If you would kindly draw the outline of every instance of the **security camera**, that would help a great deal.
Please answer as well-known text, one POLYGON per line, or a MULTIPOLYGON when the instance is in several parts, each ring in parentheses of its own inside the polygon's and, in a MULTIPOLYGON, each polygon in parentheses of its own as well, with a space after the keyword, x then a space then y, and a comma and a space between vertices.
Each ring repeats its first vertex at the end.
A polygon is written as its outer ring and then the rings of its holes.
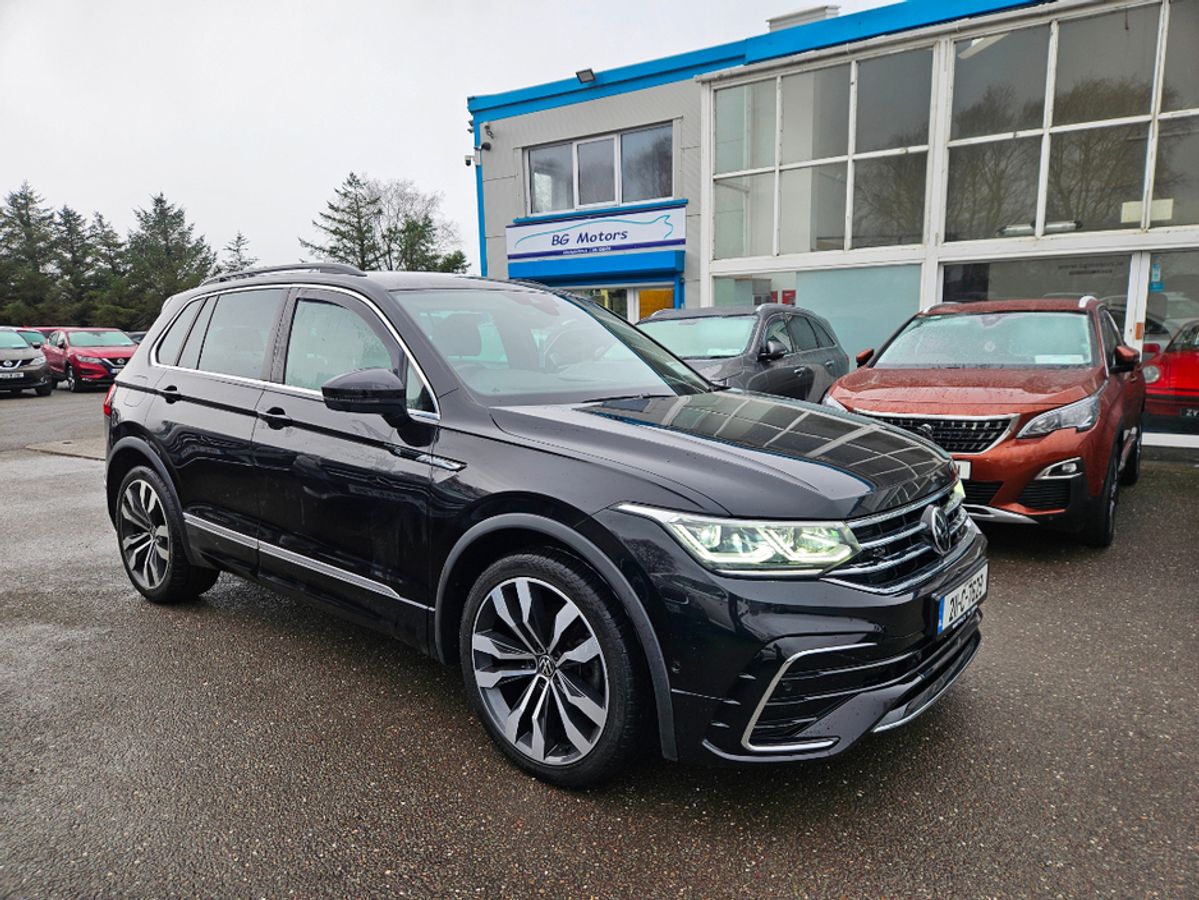
POLYGON ((492 147, 490 141, 484 141, 479 144, 480 149, 486 151, 490 151, 492 147))
POLYGON ((465 166, 469 167, 473 165, 474 159, 474 154, 464 154, 464 162, 465 166))

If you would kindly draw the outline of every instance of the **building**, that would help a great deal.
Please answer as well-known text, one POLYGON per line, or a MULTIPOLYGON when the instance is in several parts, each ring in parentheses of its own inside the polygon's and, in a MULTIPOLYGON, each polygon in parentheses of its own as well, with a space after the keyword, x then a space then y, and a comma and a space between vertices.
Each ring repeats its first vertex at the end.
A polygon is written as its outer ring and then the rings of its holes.
MULTIPOLYGON (((840 17, 831 6, 772 20, 766 33, 706 49, 499 94, 470 97, 483 273, 543 282, 583 292, 634 320, 664 306, 745 304, 773 300, 807 306, 829 319, 849 353, 877 345, 912 312, 947 299, 1088 294, 1109 298, 1130 342, 1152 354, 1199 312, 1199 0, 955 0, 911 0, 840 17)), ((1199 446, 1199 390, 1193 413, 1154 425, 1153 443, 1199 446)))

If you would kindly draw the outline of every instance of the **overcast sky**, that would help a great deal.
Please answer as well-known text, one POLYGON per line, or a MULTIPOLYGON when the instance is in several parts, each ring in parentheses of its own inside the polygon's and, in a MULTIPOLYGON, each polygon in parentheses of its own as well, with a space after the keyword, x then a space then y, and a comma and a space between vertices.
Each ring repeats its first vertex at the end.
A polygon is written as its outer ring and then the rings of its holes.
MULTIPOLYGON (((87 215, 100 210, 124 233, 133 225, 133 207, 145 207, 157 191, 184 207, 199 232, 218 250, 240 229, 263 264, 299 259, 298 236, 313 237, 310 222, 348 172, 414 180, 422 189, 443 193, 445 213, 457 224, 472 268, 477 265, 474 177, 462 160, 471 147, 465 98, 568 77, 585 66, 600 70, 763 33, 766 18, 810 5, 800 0, 627 0, 487 3, 458 1, 327 0, 323 2, 236 0, 0 0, 0 194, 28 179, 53 207, 68 204, 87 215)), ((841 13, 882 4, 882 0, 845 0, 841 13)))

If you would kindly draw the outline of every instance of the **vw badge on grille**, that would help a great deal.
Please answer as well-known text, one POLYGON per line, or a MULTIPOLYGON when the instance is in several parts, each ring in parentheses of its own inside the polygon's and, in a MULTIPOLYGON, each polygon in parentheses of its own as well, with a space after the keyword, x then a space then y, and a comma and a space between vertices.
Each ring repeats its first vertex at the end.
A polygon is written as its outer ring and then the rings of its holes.
POLYGON ((946 555, 951 549, 951 535, 948 521, 942 508, 936 505, 929 505, 922 515, 922 521, 929 533, 933 548, 942 556, 946 555))

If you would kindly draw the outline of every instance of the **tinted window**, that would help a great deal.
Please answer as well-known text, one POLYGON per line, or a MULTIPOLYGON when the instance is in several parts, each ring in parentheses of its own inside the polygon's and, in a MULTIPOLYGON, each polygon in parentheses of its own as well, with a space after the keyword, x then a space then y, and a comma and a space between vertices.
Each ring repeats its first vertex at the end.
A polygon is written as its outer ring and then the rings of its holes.
POLYGON ((790 317, 789 326, 795 347, 801 351, 816 349, 818 345, 817 337, 810 322, 803 316, 796 315, 790 317))
POLYGON ((832 347, 836 345, 836 340, 831 334, 820 322, 812 321, 811 323, 815 330, 821 347, 832 347))
POLYGON ((288 345, 284 382, 289 385, 317 391, 331 379, 351 371, 374 368, 393 369, 394 363, 391 352, 378 335, 361 315, 338 304, 313 300, 300 300, 295 307, 288 345))
POLYGON ((177 363, 182 346, 192 325, 201 309, 203 301, 197 300, 188 304, 182 312, 170 326, 158 345, 157 356, 159 362, 168 365, 173 365, 177 363))
POLYGON ((211 297, 203 301, 196 323, 188 335, 183 349, 180 355, 178 366, 186 368, 196 368, 206 332, 217 298, 211 297))
POLYGON ((239 292, 221 295, 215 304, 200 353, 198 368, 210 372, 252 378, 261 378, 274 322, 285 295, 285 289, 266 289, 239 292))
POLYGON ((795 348, 794 342, 792 337, 788 330, 786 317, 777 317, 771 321, 767 328, 763 341, 776 340, 785 346, 788 353, 794 352, 795 348))

